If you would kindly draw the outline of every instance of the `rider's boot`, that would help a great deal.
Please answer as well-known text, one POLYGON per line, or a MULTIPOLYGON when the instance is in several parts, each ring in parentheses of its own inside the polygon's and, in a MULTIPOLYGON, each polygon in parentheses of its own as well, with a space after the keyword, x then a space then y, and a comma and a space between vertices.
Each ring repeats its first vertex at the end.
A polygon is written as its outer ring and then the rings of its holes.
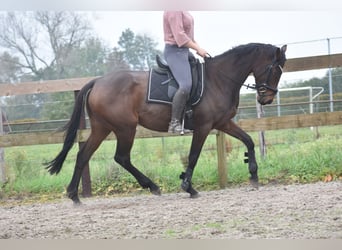
POLYGON ((183 113, 187 99, 188 95, 184 91, 178 90, 175 95, 173 99, 172 108, 172 114, 171 121, 169 124, 168 132, 171 133, 180 133, 184 132, 184 129, 181 122, 183 117, 183 113))

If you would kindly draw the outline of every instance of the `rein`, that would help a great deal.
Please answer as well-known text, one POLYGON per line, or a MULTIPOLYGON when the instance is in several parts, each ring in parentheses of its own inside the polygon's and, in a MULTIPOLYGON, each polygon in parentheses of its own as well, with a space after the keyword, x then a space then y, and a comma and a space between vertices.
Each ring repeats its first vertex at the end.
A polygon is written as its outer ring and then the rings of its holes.
MULTIPOLYGON (((283 69, 279 62, 275 59, 272 64, 268 65, 265 70, 259 77, 267 73, 268 74, 265 81, 261 83, 251 84, 242 84, 248 89, 252 89, 257 91, 260 97, 261 96, 266 96, 266 92, 269 90, 273 92, 273 95, 277 94, 279 90, 268 85, 270 79, 272 75, 272 69, 276 67, 280 69, 282 75, 283 69)), ((233 82, 239 84, 237 83, 240 83, 233 79, 229 76, 222 70, 218 71, 226 78, 233 82)), ((205 59, 204 61, 206 62, 206 59, 210 59, 212 58, 210 54, 208 53, 206 54, 209 55, 203 59, 205 59)))

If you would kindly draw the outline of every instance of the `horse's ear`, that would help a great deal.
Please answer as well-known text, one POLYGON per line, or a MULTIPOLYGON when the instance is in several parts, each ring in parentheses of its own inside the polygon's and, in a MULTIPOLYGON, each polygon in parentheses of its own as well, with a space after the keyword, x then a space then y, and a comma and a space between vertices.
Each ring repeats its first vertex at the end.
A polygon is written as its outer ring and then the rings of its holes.
POLYGON ((283 45, 281 48, 281 52, 284 53, 285 53, 287 49, 287 45, 283 45))
POLYGON ((283 54, 285 54, 285 53, 287 49, 287 45, 283 45, 281 48, 277 48, 276 54, 277 60, 280 60, 281 59, 283 54))

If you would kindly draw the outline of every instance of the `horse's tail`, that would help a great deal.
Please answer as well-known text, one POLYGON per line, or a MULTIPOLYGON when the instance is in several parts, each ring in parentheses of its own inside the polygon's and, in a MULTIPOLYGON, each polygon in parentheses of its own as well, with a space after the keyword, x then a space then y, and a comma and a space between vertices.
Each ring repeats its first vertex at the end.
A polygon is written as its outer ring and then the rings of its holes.
POLYGON ((51 174, 58 174, 60 171, 67 155, 74 143, 77 135, 77 131, 79 127, 81 115, 84 108, 85 100, 87 96, 88 91, 92 89, 95 83, 96 78, 85 85, 80 91, 75 101, 74 109, 71 117, 69 121, 62 129, 62 131, 66 131, 65 136, 63 147, 60 153, 56 157, 55 159, 49 162, 45 163, 46 167, 51 174))

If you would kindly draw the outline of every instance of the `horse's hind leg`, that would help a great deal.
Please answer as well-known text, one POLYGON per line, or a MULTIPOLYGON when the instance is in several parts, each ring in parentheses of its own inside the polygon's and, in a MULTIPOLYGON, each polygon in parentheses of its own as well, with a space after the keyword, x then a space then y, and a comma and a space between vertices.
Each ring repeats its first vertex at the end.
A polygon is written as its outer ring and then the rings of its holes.
POLYGON ((130 173, 134 176, 140 185, 144 188, 148 188, 152 194, 159 195, 161 194, 160 188, 155 184, 147 177, 143 174, 137 169, 135 168, 131 162, 130 156, 130 152, 132 147, 136 129, 131 129, 127 128, 116 133, 117 141, 117 146, 115 155, 114 160, 118 163, 130 173))
POLYGON ((67 192, 69 198, 73 200, 74 204, 79 204, 80 202, 78 195, 78 189, 82 173, 84 168, 89 161, 94 152, 95 152, 104 139, 105 139, 110 132, 110 130, 105 129, 103 126, 97 127, 92 124, 92 130, 90 136, 80 149, 78 153, 75 167, 73 175, 70 184, 68 185, 67 192))

